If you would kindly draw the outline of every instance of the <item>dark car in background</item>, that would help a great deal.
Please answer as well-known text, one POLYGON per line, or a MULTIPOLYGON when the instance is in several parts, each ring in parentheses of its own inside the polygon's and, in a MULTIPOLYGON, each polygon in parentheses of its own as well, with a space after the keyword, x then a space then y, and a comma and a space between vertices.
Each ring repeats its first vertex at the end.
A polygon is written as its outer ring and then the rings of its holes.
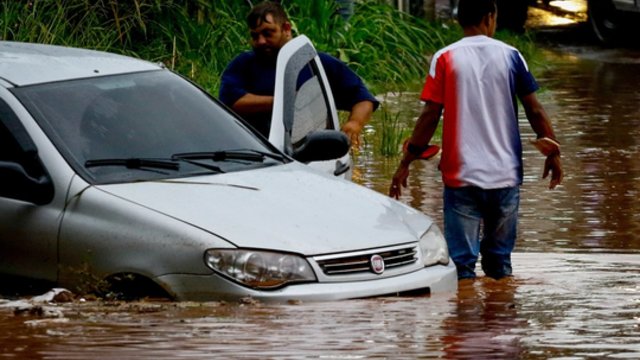
MULTIPOLYGON (((640 18, 640 0, 583 0, 586 4, 590 26, 596 39, 605 44, 622 44, 637 40, 638 31, 634 26, 640 18)), ((548 9, 557 2, 570 1, 568 0, 497 0, 498 10, 498 28, 522 33, 528 16, 528 10, 530 6, 542 6, 548 9)), ((452 15, 456 16, 458 0, 451 0, 452 15)))
POLYGON ((587 0, 588 8, 589 21, 596 37, 605 44, 618 43, 628 40, 637 40, 632 37, 633 33, 637 38, 638 29, 633 30, 633 24, 637 24, 635 21, 640 18, 640 0, 587 0))

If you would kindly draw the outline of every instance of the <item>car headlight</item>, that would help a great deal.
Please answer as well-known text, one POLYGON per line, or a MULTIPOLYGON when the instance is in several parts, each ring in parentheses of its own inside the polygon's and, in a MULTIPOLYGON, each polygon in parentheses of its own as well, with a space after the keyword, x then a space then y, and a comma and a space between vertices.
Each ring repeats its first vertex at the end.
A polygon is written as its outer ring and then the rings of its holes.
POLYGON ((447 265, 449 262, 449 257, 448 248, 444 237, 437 225, 433 224, 430 227, 420 239, 419 244, 422 254, 422 258, 424 266, 429 266, 439 264, 447 265))
POLYGON ((315 275, 306 259, 296 255, 272 252, 240 249, 210 249, 205 252, 205 262, 211 269, 248 287, 259 289, 271 289, 283 286, 290 283, 316 281, 315 275))

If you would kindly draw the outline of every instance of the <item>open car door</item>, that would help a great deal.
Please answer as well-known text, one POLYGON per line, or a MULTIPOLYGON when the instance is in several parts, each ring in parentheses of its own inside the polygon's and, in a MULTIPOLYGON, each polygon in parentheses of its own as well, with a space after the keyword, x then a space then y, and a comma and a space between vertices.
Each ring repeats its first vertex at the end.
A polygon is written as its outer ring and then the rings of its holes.
MULTIPOLYGON (((305 142, 311 137, 323 133, 340 131, 340 124, 329 83, 315 48, 306 36, 300 35, 289 41, 278 53, 273 110, 269 139, 277 148, 290 155, 295 155, 298 150, 305 146, 305 142)), ((333 175, 351 180, 352 170, 352 160, 349 152, 339 158, 328 160, 307 162, 311 167, 333 175)))

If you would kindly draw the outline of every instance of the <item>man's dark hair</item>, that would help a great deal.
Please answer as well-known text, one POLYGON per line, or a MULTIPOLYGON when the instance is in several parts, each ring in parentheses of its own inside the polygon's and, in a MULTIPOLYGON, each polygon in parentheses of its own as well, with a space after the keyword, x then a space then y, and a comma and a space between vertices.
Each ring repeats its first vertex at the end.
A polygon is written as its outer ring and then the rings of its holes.
POLYGON ((485 15, 496 12, 497 10, 496 0, 459 0, 457 18, 460 25, 464 27, 479 25, 485 15))
POLYGON ((253 29, 259 26, 263 22, 267 22, 267 15, 271 14, 275 23, 281 25, 289 21, 289 19, 283 7, 279 2, 271 1, 263 1, 252 8, 247 18, 247 23, 250 29, 253 29))

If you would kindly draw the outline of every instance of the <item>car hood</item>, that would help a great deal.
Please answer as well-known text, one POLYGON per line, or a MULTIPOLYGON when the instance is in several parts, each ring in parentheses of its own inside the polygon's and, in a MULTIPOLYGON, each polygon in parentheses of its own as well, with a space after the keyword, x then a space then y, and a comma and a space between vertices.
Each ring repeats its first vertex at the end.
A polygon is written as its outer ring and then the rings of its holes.
POLYGON ((97 186, 102 190, 121 198, 187 223, 216 235, 239 247, 281 250, 308 255, 316 255, 380 247, 416 241, 431 224, 431 220, 423 214, 388 197, 359 185, 314 171, 304 164, 292 163, 285 165, 224 174, 168 180, 97 186))

